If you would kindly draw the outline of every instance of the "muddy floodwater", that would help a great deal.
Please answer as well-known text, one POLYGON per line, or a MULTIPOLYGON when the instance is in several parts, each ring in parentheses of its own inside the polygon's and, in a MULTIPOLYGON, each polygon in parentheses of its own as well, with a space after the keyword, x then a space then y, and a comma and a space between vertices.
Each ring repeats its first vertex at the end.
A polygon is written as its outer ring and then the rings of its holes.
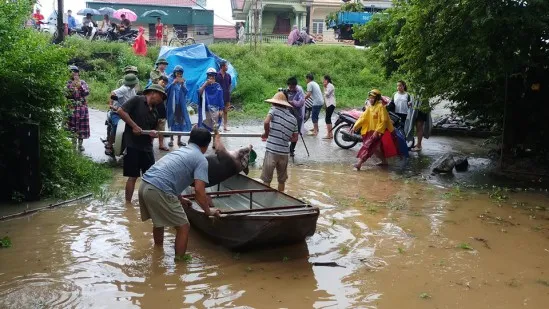
MULTIPOLYGON (((403 179, 393 172, 372 167, 356 173, 346 165, 292 166, 287 187, 289 194, 307 200, 321 210, 315 235, 302 244, 250 252, 233 252, 211 242, 195 231, 191 232, 188 250, 193 259, 186 262, 174 262, 173 233, 169 231, 163 248, 153 248, 151 222, 140 222, 138 207, 123 204, 124 179, 118 175, 106 193, 81 203, 0 223, 0 236, 9 235, 13 244, 12 248, 0 249, 0 308, 353 308, 549 308, 549 198, 541 193, 513 193, 494 190, 478 191, 441 187, 423 182, 403 179), (315 262, 335 262, 338 267, 314 266, 315 262)), ((251 177, 259 177, 260 170, 251 171, 251 177)))

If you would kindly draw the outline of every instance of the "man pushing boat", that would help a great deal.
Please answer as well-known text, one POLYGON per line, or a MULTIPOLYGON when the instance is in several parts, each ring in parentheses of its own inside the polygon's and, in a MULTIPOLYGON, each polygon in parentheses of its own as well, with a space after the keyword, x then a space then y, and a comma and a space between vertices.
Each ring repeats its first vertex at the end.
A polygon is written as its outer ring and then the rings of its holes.
POLYGON ((208 161, 204 155, 208 148, 211 141, 211 133, 203 128, 193 128, 190 134, 188 145, 166 155, 154 164, 143 176, 141 185, 139 189, 139 202, 142 222, 152 218, 153 226, 153 236, 155 245, 163 246, 164 227, 175 227, 176 231, 175 244, 175 251, 176 259, 183 257, 186 251, 190 226, 183 207, 191 207, 192 202, 182 197, 181 193, 194 182, 195 194, 195 199, 199 206, 203 209, 205 216, 219 216, 219 210, 210 209, 212 200, 206 196, 205 188, 209 181, 208 176, 208 161))

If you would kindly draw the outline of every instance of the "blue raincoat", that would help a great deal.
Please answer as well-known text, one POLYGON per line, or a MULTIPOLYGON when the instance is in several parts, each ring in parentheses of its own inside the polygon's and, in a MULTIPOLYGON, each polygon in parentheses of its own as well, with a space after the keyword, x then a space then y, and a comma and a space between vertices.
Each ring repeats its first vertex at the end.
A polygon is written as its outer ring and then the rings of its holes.
POLYGON ((187 97, 188 91, 186 86, 186 82, 182 84, 178 84, 174 83, 175 79, 175 75, 173 72, 169 77, 168 85, 166 88, 166 92, 168 96, 166 102, 168 127, 169 127, 171 131, 177 131, 190 132, 192 128, 190 117, 187 108, 187 97))
MULTIPOLYGON (((214 128, 214 124, 217 123, 217 127, 221 127, 222 117, 218 114, 223 111, 224 106, 223 91, 220 84, 215 83, 205 87, 204 92, 199 101, 198 112, 198 127, 202 127, 207 129, 211 132, 214 128)), ((200 98, 200 94, 198 93, 198 94, 200 98)))

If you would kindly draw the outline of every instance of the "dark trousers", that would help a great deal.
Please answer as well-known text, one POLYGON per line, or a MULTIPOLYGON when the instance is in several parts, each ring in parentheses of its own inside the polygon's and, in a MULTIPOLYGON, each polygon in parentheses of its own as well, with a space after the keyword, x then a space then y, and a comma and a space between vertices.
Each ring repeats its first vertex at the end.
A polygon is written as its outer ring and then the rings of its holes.
MULTIPOLYGON (((300 114, 300 110, 293 108, 292 110, 292 114, 296 117, 298 129, 298 133, 300 136, 301 132, 301 127, 303 123, 302 118, 302 117, 300 114)), ((290 147, 290 153, 294 153, 297 142, 291 142, 290 147)))

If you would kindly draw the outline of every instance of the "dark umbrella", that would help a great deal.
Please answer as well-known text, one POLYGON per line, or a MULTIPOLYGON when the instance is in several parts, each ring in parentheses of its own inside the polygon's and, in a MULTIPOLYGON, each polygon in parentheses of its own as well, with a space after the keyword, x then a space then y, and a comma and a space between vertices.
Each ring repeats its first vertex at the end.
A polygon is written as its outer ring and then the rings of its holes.
POLYGON ((156 17, 167 16, 168 14, 167 12, 160 10, 150 10, 145 12, 140 16, 143 17, 156 17))
POLYGON ((101 15, 101 14, 98 10, 90 8, 86 8, 77 12, 77 15, 86 16, 87 14, 96 15, 101 15))
POLYGON ((104 7, 97 10, 102 14, 100 15, 104 15, 106 14, 112 17, 114 12, 116 11, 116 10, 110 7, 104 7))

